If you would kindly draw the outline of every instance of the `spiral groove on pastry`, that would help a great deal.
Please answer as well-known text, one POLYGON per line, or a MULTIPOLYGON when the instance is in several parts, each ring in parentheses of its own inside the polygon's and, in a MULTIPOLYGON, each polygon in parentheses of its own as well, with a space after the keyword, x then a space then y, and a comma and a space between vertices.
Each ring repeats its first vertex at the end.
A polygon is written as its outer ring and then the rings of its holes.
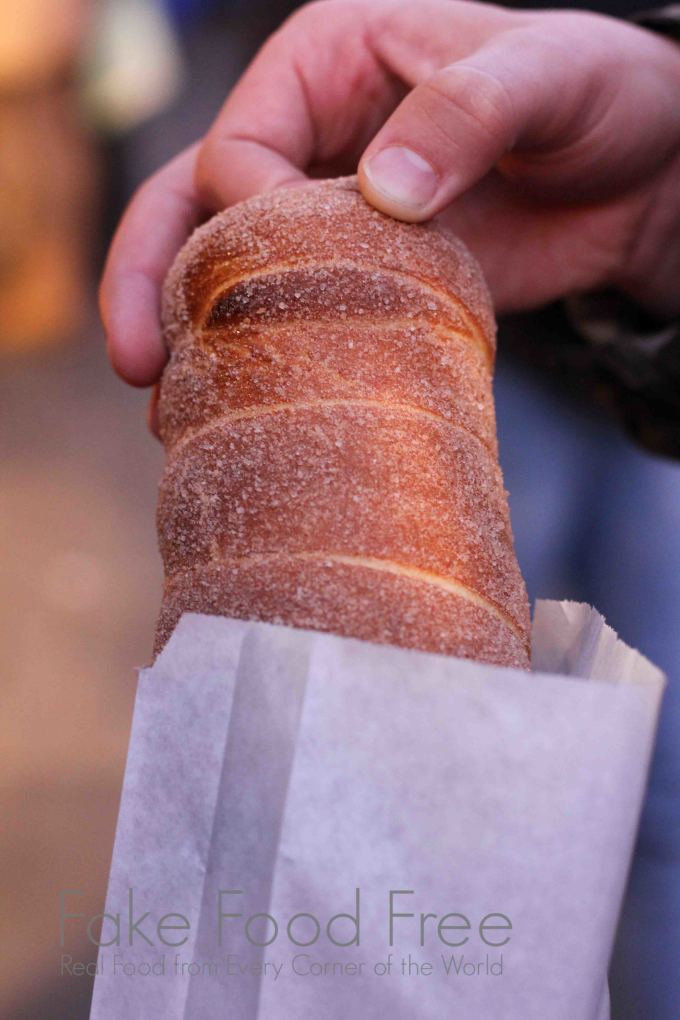
POLYGON ((184 611, 259 619, 526 668, 530 659, 528 599, 514 553, 506 496, 498 463, 492 390, 495 328, 490 302, 479 269, 462 244, 436 227, 401 224, 372 210, 359 195, 354 179, 341 179, 259 196, 222 213, 196 231, 176 260, 164 288, 164 324, 171 357, 162 380, 159 415, 167 462, 160 493, 157 525, 167 581, 155 645, 159 651, 184 611))

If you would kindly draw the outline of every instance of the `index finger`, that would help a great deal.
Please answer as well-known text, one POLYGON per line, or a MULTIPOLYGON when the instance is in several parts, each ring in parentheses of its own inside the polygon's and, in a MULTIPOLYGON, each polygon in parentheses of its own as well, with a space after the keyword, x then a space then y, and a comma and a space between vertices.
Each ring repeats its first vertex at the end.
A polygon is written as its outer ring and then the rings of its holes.
POLYGON ((167 358, 160 327, 160 295, 164 278, 177 252, 202 217, 203 210, 194 186, 194 170, 198 145, 194 145, 180 154, 145 183, 134 196, 117 230, 108 255, 99 291, 100 309, 107 336, 108 353, 114 368, 127 382, 137 386, 149 386, 159 378, 167 358))
POLYGON ((297 33, 294 27, 282 30, 267 41, 229 95, 201 145, 196 168, 196 185, 204 203, 213 210, 219 210, 256 194, 306 181, 305 169, 315 151, 314 129, 303 82, 294 57, 297 33))
POLYGON ((367 27, 401 6, 394 0, 376 0, 365 7, 357 3, 333 3, 329 0, 302 6, 263 46, 226 101, 203 143, 197 165, 197 187, 207 206, 217 210, 259 193, 304 182, 310 167, 334 168, 354 172, 361 151, 400 99, 402 87, 397 77, 373 51, 367 27))

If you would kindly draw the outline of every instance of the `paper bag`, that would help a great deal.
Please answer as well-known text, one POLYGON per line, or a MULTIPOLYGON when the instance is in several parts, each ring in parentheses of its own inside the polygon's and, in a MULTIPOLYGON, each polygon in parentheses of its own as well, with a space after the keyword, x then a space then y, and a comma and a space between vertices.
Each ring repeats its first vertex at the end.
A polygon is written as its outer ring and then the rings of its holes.
POLYGON ((606 972, 641 806, 663 685, 661 672, 621 642, 595 611, 575 603, 542 602, 537 605, 533 634, 534 672, 528 673, 268 624, 186 614, 155 664, 140 677, 106 906, 91 1017, 95 1020, 310 1020, 407 1018, 477 1020, 608 1020, 606 972))

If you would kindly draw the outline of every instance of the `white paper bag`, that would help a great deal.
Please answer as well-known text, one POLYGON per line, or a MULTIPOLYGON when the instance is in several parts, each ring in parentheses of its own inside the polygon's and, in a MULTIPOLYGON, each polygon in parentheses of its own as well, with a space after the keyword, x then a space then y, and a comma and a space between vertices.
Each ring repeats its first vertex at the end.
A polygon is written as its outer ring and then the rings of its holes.
POLYGON ((92 1020, 310 1020, 407 1018, 473 1020, 608 1020, 606 972, 642 801, 663 685, 661 672, 621 642, 595 611, 579 604, 543 602, 537 605, 533 637, 533 674, 266 624, 186 614, 156 662, 140 678, 109 886, 92 1011, 92 1020))

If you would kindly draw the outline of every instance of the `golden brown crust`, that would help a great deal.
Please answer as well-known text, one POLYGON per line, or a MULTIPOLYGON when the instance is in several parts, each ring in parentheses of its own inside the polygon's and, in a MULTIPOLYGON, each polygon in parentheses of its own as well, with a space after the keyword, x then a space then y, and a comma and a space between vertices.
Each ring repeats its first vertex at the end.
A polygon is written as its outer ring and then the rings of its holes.
POLYGON ((377 568, 325 560, 259 558, 243 563, 216 563, 176 577, 167 584, 159 626, 159 651, 184 611, 243 618, 251 618, 316 630, 331 630, 345 636, 489 662, 519 668, 527 669, 527 651, 525 638, 506 626, 503 618, 464 597, 423 580, 377 568))
MULTIPOLYGON (((164 293, 164 319, 170 348, 203 324, 218 296, 241 281, 313 267, 309 287, 300 287, 294 276, 287 288, 283 279, 257 305, 245 292, 244 300, 251 305, 254 322, 280 321, 282 310, 290 315, 297 306, 306 317, 310 302, 325 304, 335 312, 335 299, 323 297, 340 267, 369 275, 380 270, 377 291, 372 300, 363 293, 349 295, 347 315, 391 312, 386 293, 389 272, 411 289, 408 295, 412 300, 420 282, 427 288, 423 295, 426 306, 441 300, 447 304, 449 321, 467 325, 494 350, 495 329, 493 313, 481 271, 461 241, 432 224, 423 226, 400 223, 376 212, 361 199, 355 177, 326 181, 258 196, 222 212, 194 232, 170 271, 164 293)), ((443 318, 437 307, 425 309, 435 318, 443 318)))
POLYGON ((491 380, 494 346, 493 316, 481 273, 461 243, 433 228, 398 224, 369 208, 349 178, 261 196, 219 215, 194 234, 172 269, 165 289, 164 316, 171 357, 163 379, 160 406, 161 432, 169 454, 159 502, 159 535, 166 572, 166 590, 156 645, 161 648, 183 610, 271 620, 522 667, 528 666, 529 606, 513 548, 505 494, 497 461, 491 380))
POLYGON ((194 433, 223 412, 299 401, 357 399, 413 404, 473 433, 491 450, 496 450, 495 423, 489 381, 489 368, 464 333, 457 334, 415 319, 380 324, 353 321, 324 322, 288 323, 259 327, 205 330, 201 335, 201 343, 184 343, 174 353, 164 375, 164 388, 173 390, 172 400, 165 401, 162 408, 163 439, 169 450, 189 433, 194 433))

